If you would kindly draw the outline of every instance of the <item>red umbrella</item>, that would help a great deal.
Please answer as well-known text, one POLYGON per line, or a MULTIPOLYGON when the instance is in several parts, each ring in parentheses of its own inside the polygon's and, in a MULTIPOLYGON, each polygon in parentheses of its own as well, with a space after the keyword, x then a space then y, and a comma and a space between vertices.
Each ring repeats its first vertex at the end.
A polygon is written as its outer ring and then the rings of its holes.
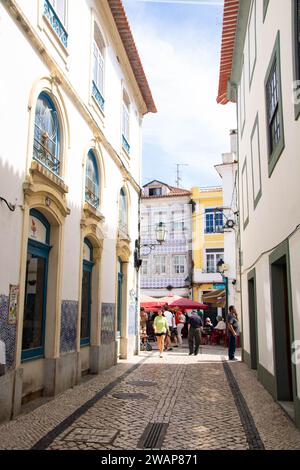
POLYGON ((176 300, 169 304, 170 307, 179 307, 187 309, 199 309, 204 310, 208 309, 208 306, 202 303, 197 302, 190 299, 185 298, 181 298, 183 299, 176 300))

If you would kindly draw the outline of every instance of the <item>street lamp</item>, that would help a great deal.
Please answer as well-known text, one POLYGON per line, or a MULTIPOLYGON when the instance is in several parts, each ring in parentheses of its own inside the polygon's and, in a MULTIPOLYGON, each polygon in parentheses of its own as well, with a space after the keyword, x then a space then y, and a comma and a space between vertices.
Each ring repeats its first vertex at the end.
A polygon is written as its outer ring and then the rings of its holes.
POLYGON ((218 261, 217 266, 217 268, 218 272, 222 275, 222 279, 225 284, 225 322, 228 312, 228 277, 224 275, 224 272, 226 268, 226 266, 224 263, 223 259, 222 258, 218 261))
POLYGON ((145 247, 149 249, 149 252, 146 254, 149 255, 150 253, 155 247, 160 245, 165 241, 167 232, 166 225, 165 223, 161 222, 160 221, 157 225, 155 230, 156 238, 157 243, 151 243, 141 244, 138 239, 135 242, 134 263, 135 266, 138 270, 142 263, 142 259, 140 259, 140 249, 145 247))

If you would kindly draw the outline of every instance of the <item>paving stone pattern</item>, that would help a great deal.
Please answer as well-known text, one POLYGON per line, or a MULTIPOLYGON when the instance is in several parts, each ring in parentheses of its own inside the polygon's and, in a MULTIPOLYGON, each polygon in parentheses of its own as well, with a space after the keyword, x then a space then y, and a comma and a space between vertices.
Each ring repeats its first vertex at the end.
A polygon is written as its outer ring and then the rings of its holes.
POLYGON ((36 448, 59 449, 105 449, 126 450, 143 448, 143 438, 150 428, 164 431, 157 447, 164 450, 225 449, 239 450, 252 448, 279 449, 300 449, 300 433, 278 405, 256 379, 256 375, 243 362, 224 363, 226 351, 220 347, 206 346, 198 356, 189 356, 187 347, 177 348, 160 358, 157 351, 142 352, 141 356, 129 359, 76 387, 63 393, 40 407, 20 416, 15 420, 0 426, 0 449, 25 449, 36 448))

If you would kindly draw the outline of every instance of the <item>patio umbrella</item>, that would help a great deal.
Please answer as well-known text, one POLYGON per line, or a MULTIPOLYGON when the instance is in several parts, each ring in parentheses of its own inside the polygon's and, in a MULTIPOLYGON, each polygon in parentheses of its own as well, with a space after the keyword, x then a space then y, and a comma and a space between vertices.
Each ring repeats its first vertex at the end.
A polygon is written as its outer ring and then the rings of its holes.
POLYGON ((157 299, 154 298, 146 295, 141 294, 140 299, 140 306, 143 307, 153 307, 160 306, 160 304, 157 299))
POLYGON ((202 303, 197 302, 190 299, 185 298, 181 298, 181 299, 173 301, 171 304, 168 305, 171 307, 179 307, 187 309, 199 309, 204 310, 208 309, 208 306, 202 303))
POLYGON ((167 296, 159 298, 156 299, 158 303, 162 305, 162 306, 166 304, 170 305, 173 302, 182 299, 182 297, 177 295, 170 295, 172 296, 167 296))

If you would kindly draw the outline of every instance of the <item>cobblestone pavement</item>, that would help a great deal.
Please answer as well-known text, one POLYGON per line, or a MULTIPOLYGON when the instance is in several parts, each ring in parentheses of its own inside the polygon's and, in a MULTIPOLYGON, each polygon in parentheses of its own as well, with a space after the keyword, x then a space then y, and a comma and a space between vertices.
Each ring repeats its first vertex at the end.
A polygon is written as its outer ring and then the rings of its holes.
POLYGON ((26 412, 13 421, 0 426, 0 449, 138 449, 148 448, 168 450, 235 449, 300 449, 300 433, 285 413, 256 379, 256 374, 243 363, 226 361, 226 350, 216 346, 203 346, 201 355, 189 356, 187 347, 174 349, 160 358, 157 351, 142 352, 140 356, 119 363, 114 367, 30 411, 23 408, 26 412))

